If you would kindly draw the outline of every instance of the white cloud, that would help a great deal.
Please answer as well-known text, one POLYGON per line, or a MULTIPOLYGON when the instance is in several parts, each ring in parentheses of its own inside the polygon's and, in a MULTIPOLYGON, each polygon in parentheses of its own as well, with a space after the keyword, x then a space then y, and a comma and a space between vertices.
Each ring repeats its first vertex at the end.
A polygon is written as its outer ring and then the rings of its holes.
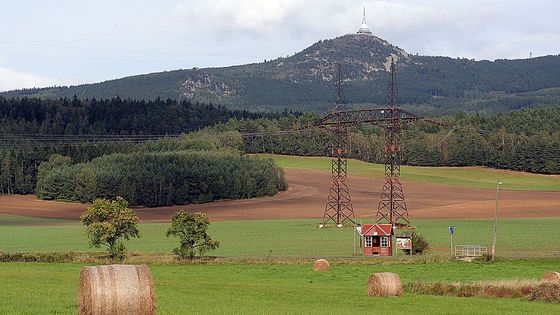
POLYGON ((369 26, 373 33, 410 52, 428 55, 444 55, 482 59, 519 58, 528 55, 529 50, 540 50, 537 54, 557 54, 560 44, 546 43, 534 39, 557 37, 552 35, 560 33, 560 24, 556 23, 558 4, 550 0, 451 0, 325 0, 321 1, 299 0, 180 0, 174 8, 175 17, 184 24, 179 27, 201 41, 220 43, 222 47, 238 45, 248 45, 265 51, 272 41, 274 47, 289 47, 293 51, 303 49, 302 42, 310 43, 322 39, 331 38, 356 31, 359 26, 362 6, 366 6, 369 26))
MULTIPOLYGON (((177 17, 184 20, 185 24, 200 31, 201 30, 208 34, 219 34, 234 36, 243 33, 255 36, 270 36, 283 34, 300 35, 304 33, 315 33, 338 27, 341 21, 340 16, 347 17, 351 7, 356 5, 348 7, 343 1, 337 0, 311 1, 287 0, 268 0, 264 1, 244 0, 216 0, 212 1, 202 0, 182 0, 175 7, 175 13, 177 17)), ((361 4, 353 0, 359 9, 361 4)))
POLYGON ((17 72, 8 68, 4 67, 0 67, 0 91, 5 91, 24 88, 43 87, 57 85, 62 85, 64 82, 61 80, 42 76, 31 73, 17 72))

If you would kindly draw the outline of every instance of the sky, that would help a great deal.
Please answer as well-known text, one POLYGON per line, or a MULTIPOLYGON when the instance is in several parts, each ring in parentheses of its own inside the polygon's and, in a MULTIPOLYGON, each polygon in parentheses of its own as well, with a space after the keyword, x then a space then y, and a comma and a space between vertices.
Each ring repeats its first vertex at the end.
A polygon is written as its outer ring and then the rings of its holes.
POLYGON ((23 88, 90 83, 139 74, 197 67, 216 67, 256 62, 294 54, 318 41, 356 32, 361 24, 362 7, 366 8, 369 28, 374 34, 414 54, 473 58, 478 60, 515 59, 532 56, 555 55, 560 54, 560 2, 556 0, 325 0, 318 1, 296 0, 39 0, 0 0, 2 16, 0 20, 0 91, 23 88))

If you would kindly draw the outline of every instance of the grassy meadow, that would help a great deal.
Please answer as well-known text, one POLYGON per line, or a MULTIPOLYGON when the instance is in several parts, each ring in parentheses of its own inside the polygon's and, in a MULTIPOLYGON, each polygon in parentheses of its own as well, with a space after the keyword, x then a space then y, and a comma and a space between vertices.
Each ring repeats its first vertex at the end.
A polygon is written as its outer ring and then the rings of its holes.
MULTIPOLYGON (((431 167, 403 166, 401 169, 401 175, 403 179, 416 181, 458 186, 470 188, 495 188, 497 180, 503 180, 502 189, 524 190, 555 191, 560 190, 560 175, 544 175, 510 171, 479 167, 431 167)), ((272 158, 281 168, 308 169, 320 170, 330 172, 331 168, 330 159, 321 157, 303 157, 263 154, 257 156, 272 158)), ((376 164, 355 160, 350 160, 348 166, 349 175, 376 178, 382 178, 384 175, 384 166, 381 164, 376 164)))
MULTIPOLYGON (((221 243, 220 248, 210 254, 220 256, 262 257, 275 256, 348 256, 353 254, 353 236, 351 227, 318 229, 318 220, 309 219, 286 220, 215 221, 210 224, 210 234, 221 243)), ((95 250, 88 247, 88 241, 85 235, 85 228, 75 221, 45 219, 0 215, 0 251, 11 252, 83 252, 95 250)), ((560 218, 539 218, 537 219, 504 219, 499 221, 497 246, 498 254, 506 257, 519 256, 549 256, 560 255, 560 243, 555 240, 560 239, 560 218)), ((429 255, 446 255, 449 251, 449 237, 448 226, 453 224, 456 230, 454 244, 477 244, 489 246, 491 242, 493 221, 488 220, 414 220, 416 231, 425 236, 432 247, 429 255)), ((177 239, 164 237, 168 223, 142 223, 140 227, 142 238, 128 241, 126 246, 134 252, 168 253, 177 245, 177 239)))
MULTIPOLYGON (((159 314, 332 314, 377 313, 381 311, 385 314, 524 314, 528 313, 555 314, 560 313, 560 305, 516 299, 474 298, 463 298, 448 296, 417 295, 405 292, 402 298, 381 298, 367 297, 365 288, 369 274, 380 271, 398 272, 405 283, 426 279, 433 281, 466 281, 488 279, 506 279, 517 277, 526 279, 539 278, 543 272, 558 267, 558 260, 550 259, 516 260, 499 261, 493 264, 482 264, 458 262, 447 262, 424 264, 384 264, 362 265, 334 264, 329 273, 315 273, 311 271, 310 263, 286 265, 272 264, 211 264, 177 265, 153 264, 149 266, 155 282, 159 314)), ((0 267, 0 292, 4 292, 0 301, 0 314, 75 314, 77 282, 81 264, 3 263, 0 267)))

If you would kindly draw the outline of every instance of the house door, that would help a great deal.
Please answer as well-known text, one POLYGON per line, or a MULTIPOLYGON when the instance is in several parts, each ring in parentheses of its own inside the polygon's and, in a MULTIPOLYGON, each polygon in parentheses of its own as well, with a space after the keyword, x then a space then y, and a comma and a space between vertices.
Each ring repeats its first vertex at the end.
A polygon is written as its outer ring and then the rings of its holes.
POLYGON ((374 236, 372 239, 372 247, 380 247, 380 237, 378 236, 374 236))

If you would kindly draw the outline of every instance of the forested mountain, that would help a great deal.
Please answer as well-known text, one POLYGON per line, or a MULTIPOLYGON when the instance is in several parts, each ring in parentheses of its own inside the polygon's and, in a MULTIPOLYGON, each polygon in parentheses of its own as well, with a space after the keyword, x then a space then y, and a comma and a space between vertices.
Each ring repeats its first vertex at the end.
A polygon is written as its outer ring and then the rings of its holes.
POLYGON ((275 111, 286 109, 325 111, 329 109, 333 96, 333 80, 338 62, 342 66, 346 80, 346 94, 349 101, 360 106, 367 104, 384 104, 386 100, 387 75, 390 59, 395 58, 397 65, 400 98, 405 107, 422 113, 449 114, 460 111, 491 112, 535 106, 557 104, 560 99, 560 55, 518 60, 477 61, 466 59, 410 55, 405 51, 375 36, 353 34, 319 42, 292 56, 279 58, 259 63, 231 67, 181 70, 141 75, 98 83, 67 87, 19 90, 4 93, 5 97, 16 96, 34 96, 52 98, 66 97, 71 98, 75 95, 79 98, 111 98, 115 97, 150 100, 155 97, 217 103, 240 109, 265 109, 275 111))

